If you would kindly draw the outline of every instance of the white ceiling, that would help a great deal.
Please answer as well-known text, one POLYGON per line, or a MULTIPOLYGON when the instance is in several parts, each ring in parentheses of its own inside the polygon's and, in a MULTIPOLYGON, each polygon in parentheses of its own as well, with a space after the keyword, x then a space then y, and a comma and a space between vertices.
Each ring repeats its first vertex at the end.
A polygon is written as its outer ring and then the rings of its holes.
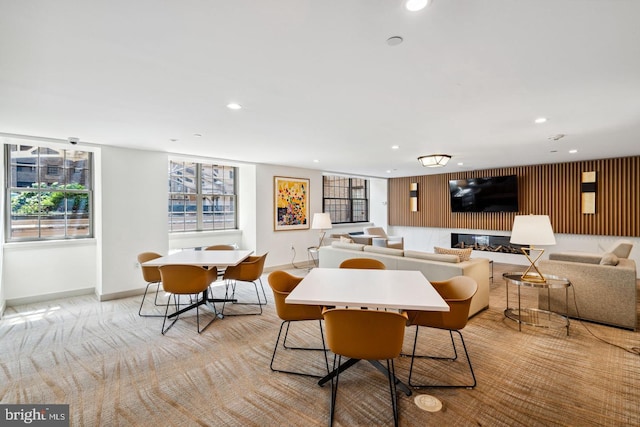
POLYGON ((242 161, 275 164, 378 177, 409 176, 527 164, 550 163, 640 154, 640 0, 435 0, 425 9, 414 14, 403 9, 400 0, 118 0, 100 1, 0 0, 0 132, 65 139, 72 136, 88 143, 158 150, 242 161), (424 169, 415 159, 420 155, 443 152, 454 156, 444 169, 424 169), (392 36, 404 37, 404 43, 391 47, 385 41, 392 36), (231 101, 245 106, 234 112, 225 107, 231 101), (535 117, 548 117, 545 124, 534 124, 535 117), (547 138, 555 134, 567 134, 557 142, 547 138))

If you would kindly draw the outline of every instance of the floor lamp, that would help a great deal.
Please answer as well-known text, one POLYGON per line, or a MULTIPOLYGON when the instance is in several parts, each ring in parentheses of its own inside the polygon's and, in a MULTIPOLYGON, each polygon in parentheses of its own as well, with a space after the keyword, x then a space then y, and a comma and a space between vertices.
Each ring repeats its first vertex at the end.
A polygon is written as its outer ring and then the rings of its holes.
POLYGON ((548 215, 520 215, 515 216, 511 235, 510 242, 516 244, 528 245, 528 247, 522 247, 521 250, 530 262, 529 266, 522 275, 522 279, 530 282, 539 283, 544 283, 546 280, 535 264, 544 252, 544 249, 534 248, 534 245, 555 245, 556 243, 550 220, 548 215), (531 255, 532 251, 537 251, 539 252, 536 258, 532 260, 531 255))
POLYGON ((332 225, 329 213, 315 213, 312 222, 311 228, 320 230, 319 237, 319 243, 318 248, 322 246, 322 243, 327 229, 331 229, 332 225))

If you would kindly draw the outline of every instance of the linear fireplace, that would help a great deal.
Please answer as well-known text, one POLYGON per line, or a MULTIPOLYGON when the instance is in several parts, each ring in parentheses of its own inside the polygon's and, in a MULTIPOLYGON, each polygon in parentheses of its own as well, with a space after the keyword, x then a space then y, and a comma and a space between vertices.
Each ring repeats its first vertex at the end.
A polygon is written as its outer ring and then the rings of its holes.
POLYGON ((469 234, 451 233, 451 248, 465 248, 472 247, 473 250, 494 252, 501 253, 522 254, 520 249, 524 246, 522 245, 513 244, 509 242, 511 236, 479 235, 481 234, 469 234))

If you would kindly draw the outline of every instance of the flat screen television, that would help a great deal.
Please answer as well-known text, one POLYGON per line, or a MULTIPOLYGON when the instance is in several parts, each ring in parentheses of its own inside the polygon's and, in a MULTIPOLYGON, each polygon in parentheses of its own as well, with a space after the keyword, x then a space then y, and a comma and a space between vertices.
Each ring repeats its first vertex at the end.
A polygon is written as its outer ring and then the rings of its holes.
POLYGON ((518 212, 518 184, 516 175, 507 175, 509 176, 488 177, 467 179, 449 180, 451 207, 452 212, 518 212))

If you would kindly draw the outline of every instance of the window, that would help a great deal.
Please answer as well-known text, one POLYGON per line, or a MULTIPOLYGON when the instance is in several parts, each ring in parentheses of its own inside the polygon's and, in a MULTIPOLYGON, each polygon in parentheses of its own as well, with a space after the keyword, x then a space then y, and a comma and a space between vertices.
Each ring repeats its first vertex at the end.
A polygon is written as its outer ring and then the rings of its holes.
POLYGON ((5 157, 8 163, 6 180, 9 211, 6 234, 9 241, 89 238, 93 236, 92 223, 92 153, 82 151, 42 147, 35 145, 5 145, 5 157))
POLYGON ((344 223, 369 222, 368 180, 360 178, 352 178, 337 176, 323 176, 323 212, 330 214, 332 223, 344 223))
POLYGON ((170 160, 169 165, 169 190, 168 213, 169 232, 174 232, 237 229, 236 213, 237 209, 236 184, 236 167, 182 161, 170 160))

